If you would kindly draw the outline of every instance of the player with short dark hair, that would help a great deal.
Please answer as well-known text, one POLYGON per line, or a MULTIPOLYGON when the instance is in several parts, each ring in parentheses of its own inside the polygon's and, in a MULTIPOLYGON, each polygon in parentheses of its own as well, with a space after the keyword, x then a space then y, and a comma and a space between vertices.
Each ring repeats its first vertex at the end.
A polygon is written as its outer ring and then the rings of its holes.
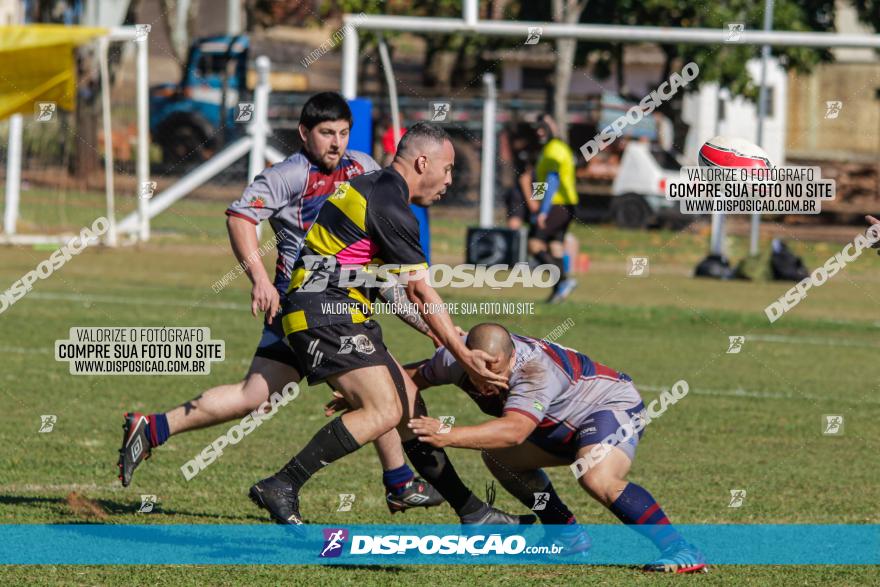
MULTIPOLYGON (((350 130, 353 123, 352 113, 345 99, 338 93, 329 91, 312 95, 304 106, 300 114, 299 124, 310 130, 319 124, 328 121, 342 121, 347 122, 350 130)), ((324 162, 328 170, 332 169, 331 162, 324 162)))
MULTIPOLYGON (((491 396, 475 390, 451 352, 440 347, 432 358, 406 367, 419 389, 446 384, 459 386, 493 419, 474 426, 455 426, 451 431, 439 433, 440 421, 425 417, 414 419, 408 424, 420 439, 433 446, 480 449, 487 466, 504 487, 528 507, 532 507, 537 492, 549 495, 545 509, 536 511, 543 524, 575 524, 575 517, 559 497, 541 467, 569 465, 589 456, 594 460, 584 469, 578 468, 581 486, 621 521, 651 540, 661 551, 661 556, 644 570, 664 572, 696 572, 706 567, 702 554, 679 535, 649 491, 626 480, 644 427, 632 424, 643 417, 644 404, 630 377, 603 365, 578 352, 546 341, 512 334, 499 324, 485 323, 472 328, 465 339, 467 347, 484 351, 496 358, 489 366, 508 381, 509 388, 491 396), (618 436, 618 431, 627 424, 633 425, 629 439, 603 452, 603 440, 618 436)), ((576 529, 567 538, 567 551, 589 548, 589 539, 576 529)), ((338 398, 328 411, 344 405, 338 398)))
POLYGON ((356 284, 348 279, 351 271, 362 273, 378 263, 405 282, 406 296, 418 309, 431 331, 449 350, 472 380, 483 389, 506 383, 484 365, 488 354, 465 347, 439 297, 427 280, 427 264, 420 244, 418 224, 409 203, 429 206, 443 195, 451 183, 455 152, 446 132, 437 125, 421 122, 412 126, 400 141, 392 166, 353 179, 339 187, 321 210, 308 235, 292 274, 282 324, 297 358, 296 367, 313 384, 326 381, 345 398, 354 409, 324 426, 292 460, 275 474, 253 485, 249 497, 278 523, 301 525, 300 491, 315 473, 396 427, 404 440, 404 448, 416 470, 436 488, 456 511, 462 523, 532 523, 535 517, 515 518, 497 510, 479 499, 462 483, 445 452, 418 441, 405 426, 411 415, 426 413, 415 386, 386 348, 379 324, 370 319, 377 288, 366 283, 356 284))
MULTIPOLYGON (((124 486, 129 486, 135 469, 157 447, 163 444, 173 435, 242 418, 256 409, 274 392, 280 392, 286 384, 300 381, 302 372, 296 369, 297 359, 285 340, 279 309, 305 234, 317 217, 319 211, 338 185, 379 167, 368 154, 347 149, 353 116, 345 99, 334 91, 313 95, 303 107, 299 126, 302 148, 283 162, 265 169, 227 209, 227 226, 233 252, 251 282, 252 315, 265 312, 263 331, 246 377, 238 383, 217 386, 203 392, 193 399, 167 412, 148 414, 130 412, 125 415, 123 445, 119 452, 120 478, 124 486), (267 220, 276 235, 278 256, 274 281, 270 281, 260 257, 256 226, 267 220)), ((398 434, 393 433, 375 440, 383 470, 383 481, 387 489, 386 502, 393 513, 415 506, 428 507, 442 503, 442 498, 423 480, 416 478, 405 462, 398 434)), ((426 325, 405 317, 411 325, 430 335, 426 325)))

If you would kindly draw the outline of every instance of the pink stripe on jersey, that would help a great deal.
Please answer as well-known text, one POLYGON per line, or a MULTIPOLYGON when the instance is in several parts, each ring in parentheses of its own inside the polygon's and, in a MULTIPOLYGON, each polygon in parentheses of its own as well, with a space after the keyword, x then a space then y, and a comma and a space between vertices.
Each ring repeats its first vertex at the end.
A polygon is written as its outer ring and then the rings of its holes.
POLYGON ((365 238, 355 242, 336 254, 337 263, 344 265, 366 265, 372 260, 375 254, 379 252, 379 247, 369 239, 365 238))

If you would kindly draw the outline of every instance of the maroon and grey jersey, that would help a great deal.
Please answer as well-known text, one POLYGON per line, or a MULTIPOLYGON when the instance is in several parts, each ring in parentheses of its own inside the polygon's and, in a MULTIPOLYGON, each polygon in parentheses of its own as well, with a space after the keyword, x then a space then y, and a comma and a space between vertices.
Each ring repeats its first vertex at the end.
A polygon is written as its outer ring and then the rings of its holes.
POLYGON ((483 396, 474 387, 465 371, 445 347, 438 348, 433 357, 420 367, 420 373, 431 385, 454 384, 466 391, 477 403, 483 412, 497 417, 506 412, 516 412, 531 418, 541 428, 563 426, 573 433, 592 413, 604 410, 625 410, 638 407, 642 400, 630 377, 592 360, 577 351, 542 340, 513 334, 516 357, 515 367, 509 380, 509 390, 497 396, 483 396))
POLYGON ((338 166, 331 173, 326 173, 310 161, 305 152, 301 150, 282 162, 266 169, 244 190, 243 195, 229 206, 225 214, 246 219, 256 225, 267 219, 276 235, 278 256, 274 286, 283 296, 288 288, 292 268, 298 256, 305 234, 315 220, 323 204, 334 192, 339 184, 369 171, 380 169, 379 165, 367 154, 357 151, 349 150, 344 153, 338 166))

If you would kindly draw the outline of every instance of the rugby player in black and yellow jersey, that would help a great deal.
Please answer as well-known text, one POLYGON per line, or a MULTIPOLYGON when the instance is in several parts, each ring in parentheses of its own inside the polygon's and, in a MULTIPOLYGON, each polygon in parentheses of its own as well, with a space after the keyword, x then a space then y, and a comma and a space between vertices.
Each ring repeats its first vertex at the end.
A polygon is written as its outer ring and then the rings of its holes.
POLYGON ((419 473, 441 493, 465 524, 507 524, 534 523, 534 516, 510 516, 479 500, 461 481, 443 450, 419 441, 406 426, 408 420, 426 412, 414 383, 384 345, 380 326, 370 318, 376 287, 349 285, 350 270, 373 265, 392 265, 404 284, 407 297, 416 306, 437 340, 453 354, 478 388, 488 391, 494 386, 506 388, 506 380, 490 370, 485 363, 493 358, 484 352, 467 348, 442 305, 442 300, 428 282, 427 264, 420 244, 418 222, 409 207, 410 203, 427 206, 440 199, 451 182, 455 153, 448 135, 441 127, 430 123, 417 123, 403 136, 391 166, 380 171, 368 173, 343 183, 323 207, 309 232, 292 274, 282 324, 297 359, 297 370, 308 377, 310 384, 326 381, 355 408, 321 428, 307 445, 276 474, 253 485, 249 495, 256 504, 268 510, 276 523, 301 524, 299 492, 314 473, 397 427, 407 455, 419 473))

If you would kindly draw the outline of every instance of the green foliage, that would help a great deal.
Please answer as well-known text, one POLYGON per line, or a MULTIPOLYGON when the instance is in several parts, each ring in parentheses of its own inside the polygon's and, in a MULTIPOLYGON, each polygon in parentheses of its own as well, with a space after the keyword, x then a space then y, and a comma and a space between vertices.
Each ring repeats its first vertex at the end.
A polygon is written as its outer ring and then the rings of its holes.
POLYGON ((853 0, 852 2, 856 9, 861 21, 873 27, 876 32, 880 32, 880 0, 853 0))
MULTIPOLYGON (((744 23, 747 30, 760 30, 763 26, 764 0, 733 0, 721 3, 698 0, 591 0, 580 22, 646 26, 662 26, 727 30, 727 23, 744 23)), ((691 92, 708 82, 718 82, 733 93, 753 99, 757 97, 757 87, 751 81, 743 65, 748 60, 760 56, 760 47, 737 44, 693 45, 660 43, 660 47, 667 56, 667 67, 671 70, 690 61, 696 62, 700 68, 700 76, 686 88, 691 92)), ((832 32, 835 9, 833 0, 778 0, 775 4, 773 26, 775 30, 832 32)), ((787 68, 805 72, 817 64, 832 59, 828 50, 799 47, 774 47, 771 52, 787 68)), ((599 51, 603 58, 602 71, 609 72, 613 43, 580 43, 578 58, 582 63, 590 51, 599 51)), ((664 71, 658 82, 666 78, 668 72, 664 71)))

